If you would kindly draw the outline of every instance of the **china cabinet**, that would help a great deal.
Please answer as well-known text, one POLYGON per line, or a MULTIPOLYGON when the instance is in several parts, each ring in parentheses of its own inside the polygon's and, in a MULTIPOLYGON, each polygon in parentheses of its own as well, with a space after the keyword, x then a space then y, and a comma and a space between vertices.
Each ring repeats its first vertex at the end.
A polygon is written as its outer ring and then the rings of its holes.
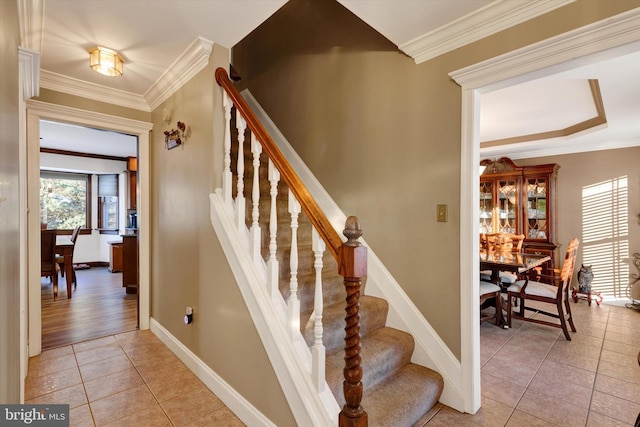
POLYGON ((554 269, 556 260, 555 249, 559 246, 556 239, 557 227, 557 173, 560 166, 556 164, 550 164, 526 166, 519 166, 510 159, 503 157, 496 160, 485 159, 479 164, 485 168, 480 177, 480 206, 479 233, 505 232, 526 235, 523 247, 524 252, 542 254, 552 256, 547 268, 554 269))

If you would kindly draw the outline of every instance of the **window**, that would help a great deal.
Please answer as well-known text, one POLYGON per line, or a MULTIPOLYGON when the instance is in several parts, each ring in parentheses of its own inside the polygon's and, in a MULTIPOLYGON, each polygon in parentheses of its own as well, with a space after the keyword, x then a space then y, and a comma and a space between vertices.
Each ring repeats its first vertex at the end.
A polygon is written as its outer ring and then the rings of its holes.
POLYGON ((117 232, 119 227, 118 224, 118 175, 114 174, 109 175, 98 175, 98 228, 101 233, 106 232, 117 232))
POLYGON ((89 207, 90 203, 90 175, 82 174, 48 171, 41 171, 40 176, 40 222, 50 229, 67 230, 71 231, 75 226, 79 225, 84 228, 88 228, 90 221, 89 207))
POLYGON ((583 247, 583 264, 592 266, 594 277, 592 287, 594 291, 601 291, 604 297, 626 298, 626 288, 628 284, 629 272, 628 260, 630 251, 629 232, 629 203, 628 176, 620 176, 608 180, 582 187, 582 225, 583 247))

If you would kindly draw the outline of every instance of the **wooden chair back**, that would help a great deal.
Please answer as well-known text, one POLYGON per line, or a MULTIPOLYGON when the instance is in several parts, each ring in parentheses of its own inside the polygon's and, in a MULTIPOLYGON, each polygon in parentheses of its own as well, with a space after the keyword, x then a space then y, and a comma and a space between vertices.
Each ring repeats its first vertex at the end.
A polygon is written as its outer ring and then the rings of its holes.
POLYGON ((525 236, 523 234, 519 235, 508 233, 500 232, 498 233, 485 233, 481 234, 480 239, 481 247, 490 252, 521 252, 525 236))
POLYGON ((78 237, 81 226, 79 225, 77 226, 76 226, 72 232, 70 239, 72 243, 76 244, 75 243, 78 237))
POLYGON ((563 291, 567 292, 573 275, 579 242, 578 238, 574 238, 568 244, 566 253, 562 268, 560 274, 560 286, 563 291))
POLYGON ((41 277, 57 275, 55 245, 56 247, 56 236, 57 232, 55 229, 51 230, 41 230, 41 277))

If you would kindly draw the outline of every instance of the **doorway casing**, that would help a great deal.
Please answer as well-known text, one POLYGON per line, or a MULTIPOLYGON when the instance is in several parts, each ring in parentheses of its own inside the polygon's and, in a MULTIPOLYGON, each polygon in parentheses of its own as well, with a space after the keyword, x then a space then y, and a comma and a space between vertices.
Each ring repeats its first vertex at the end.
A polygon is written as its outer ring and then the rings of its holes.
POLYGON ((150 233, 149 226, 150 211, 149 182, 150 176, 149 133, 152 128, 152 123, 146 122, 33 100, 27 100, 27 190, 28 266, 28 353, 30 357, 40 354, 42 349, 41 330, 41 312, 39 258, 39 234, 40 229, 39 208, 39 183, 40 167, 39 154, 40 120, 45 119, 129 134, 138 137, 138 184, 139 188, 137 204, 139 229, 138 233, 139 245, 139 287, 138 291, 139 307, 139 329, 149 329, 150 309, 150 233))
POLYGON ((479 296, 479 256, 476 249, 479 244, 479 232, 477 220, 479 213, 479 176, 480 146, 479 131, 481 94, 550 75, 610 58, 640 51, 640 7, 487 60, 450 73, 450 77, 462 87, 461 138, 460 251, 461 361, 461 375, 466 405, 465 412, 474 413, 480 408, 481 393, 480 384, 480 357, 479 314, 478 300, 479 296))

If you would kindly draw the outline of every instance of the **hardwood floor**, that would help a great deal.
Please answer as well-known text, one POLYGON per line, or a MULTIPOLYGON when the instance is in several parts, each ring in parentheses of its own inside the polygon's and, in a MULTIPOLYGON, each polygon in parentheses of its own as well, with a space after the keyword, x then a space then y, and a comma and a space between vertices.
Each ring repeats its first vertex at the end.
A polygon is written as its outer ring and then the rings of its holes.
POLYGON ((73 290, 72 299, 67 298, 65 279, 59 277, 58 301, 53 302, 53 287, 48 278, 41 278, 42 336, 42 350, 49 349, 133 330, 137 328, 137 294, 127 294, 122 286, 122 273, 110 273, 106 267, 93 267, 89 269, 76 271, 77 285, 73 290))

